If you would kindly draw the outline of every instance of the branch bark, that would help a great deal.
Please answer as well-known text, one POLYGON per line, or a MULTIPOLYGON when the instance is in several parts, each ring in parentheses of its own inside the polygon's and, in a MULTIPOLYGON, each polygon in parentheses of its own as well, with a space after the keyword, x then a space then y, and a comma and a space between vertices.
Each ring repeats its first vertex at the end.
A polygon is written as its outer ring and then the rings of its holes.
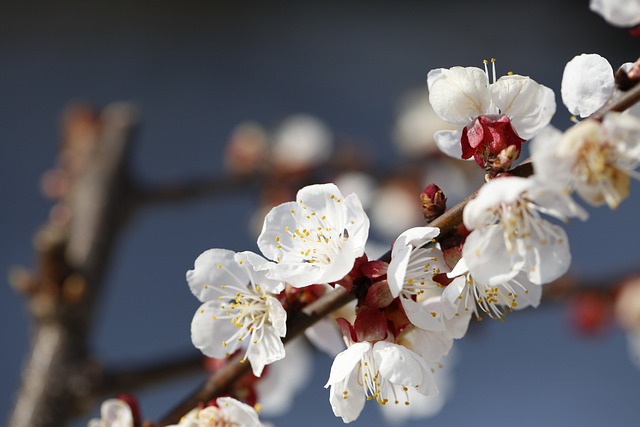
POLYGON ((71 189, 60 196, 56 209, 68 213, 62 218, 53 219, 40 230, 35 243, 40 265, 28 293, 28 307, 33 323, 31 350, 23 372, 23 379, 9 423, 9 427, 27 427, 62 426, 86 404, 85 399, 90 389, 93 367, 89 361, 88 342, 97 297, 100 292, 116 238, 130 212, 129 185, 126 163, 137 115, 131 106, 126 104, 115 104, 106 108, 99 117, 86 108, 74 108, 68 114, 59 158, 60 166, 59 171, 72 181, 71 189))

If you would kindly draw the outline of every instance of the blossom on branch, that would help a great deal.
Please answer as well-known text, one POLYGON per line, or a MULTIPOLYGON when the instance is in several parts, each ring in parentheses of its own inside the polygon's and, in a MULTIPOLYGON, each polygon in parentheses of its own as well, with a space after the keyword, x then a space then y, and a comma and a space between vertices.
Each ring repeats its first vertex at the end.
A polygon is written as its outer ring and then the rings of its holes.
POLYGON ((331 283, 341 279, 350 272, 356 259, 363 255, 369 231, 369 220, 357 196, 353 193, 345 197, 333 183, 307 186, 297 192, 296 201, 284 203, 273 208, 266 216, 261 234, 258 238, 258 245, 263 254, 277 263, 262 266, 268 270, 267 277, 288 282, 295 287, 302 287, 314 284, 331 283))
POLYGON ((485 63, 485 71, 475 67, 454 67, 450 69, 435 69, 430 71, 428 75, 429 98, 435 112, 447 122, 458 127, 455 131, 445 130, 437 132, 434 136, 438 147, 447 154, 453 157, 468 159, 473 157, 480 166, 488 170, 506 170, 519 155, 521 143, 535 135, 549 123, 556 109, 555 98, 553 91, 527 77, 513 74, 502 77, 496 80, 494 59, 493 83, 489 83, 489 74, 485 63))
POLYGON ((215 358, 224 358, 241 349, 245 350, 244 360, 249 359, 255 376, 260 376, 265 365, 284 358, 285 352, 281 337, 286 336, 286 312, 275 295, 283 289, 284 285, 281 281, 269 279, 261 268, 270 262, 251 252, 236 253, 226 249, 211 249, 201 254, 195 261, 195 269, 187 271, 187 280, 192 293, 203 303, 194 316, 191 326, 192 343, 207 356, 215 358))
POLYGON ((606 203, 611 209, 615 209, 629 194, 630 178, 640 179, 640 174, 635 170, 640 162, 640 120, 633 115, 609 112, 601 123, 594 120, 586 120, 567 130, 564 134, 551 127, 533 141, 531 150, 536 174, 549 185, 574 190, 586 201, 593 206, 599 206, 606 203))
POLYGON ((251 427, 264 427, 265 425, 260 422, 258 415, 255 409, 248 405, 230 397, 221 397, 216 400, 214 405, 208 406, 202 409, 198 408, 193 409, 181 419, 179 423, 167 427, 230 427, 234 426, 251 427))
POLYGON ((358 417, 364 406, 366 400, 374 399, 380 404, 410 405, 409 389, 414 389, 419 393, 425 395, 437 395, 438 391, 430 366, 422 357, 401 345, 395 344, 384 339, 374 342, 364 341, 358 342, 351 325, 346 325, 351 330, 345 338, 348 348, 336 356, 332 366, 330 376, 325 388, 330 387, 330 401, 334 414, 342 418, 345 423, 353 421, 358 417))
POLYGON ((468 203, 463 212, 463 221, 466 228, 473 231, 467 236, 463 249, 463 256, 469 269, 477 281, 491 285, 499 284, 514 278, 521 270, 533 284, 545 284, 558 278, 567 271, 571 259, 567 236, 562 228, 547 221, 540 214, 545 214, 564 221, 574 217, 586 218, 586 213, 564 192, 545 185, 534 177, 524 178, 511 176, 494 179, 482 187, 475 198, 468 203))
POLYGON ((392 297, 399 297, 403 308, 408 318, 412 324, 420 328, 430 330, 444 330, 443 318, 438 313, 417 301, 418 297, 425 293, 425 289, 438 287, 438 283, 433 280, 433 276, 448 271, 442 252, 435 246, 434 238, 439 235, 439 229, 434 227, 416 227, 406 231, 400 235, 394 244, 387 273, 387 278, 392 297))

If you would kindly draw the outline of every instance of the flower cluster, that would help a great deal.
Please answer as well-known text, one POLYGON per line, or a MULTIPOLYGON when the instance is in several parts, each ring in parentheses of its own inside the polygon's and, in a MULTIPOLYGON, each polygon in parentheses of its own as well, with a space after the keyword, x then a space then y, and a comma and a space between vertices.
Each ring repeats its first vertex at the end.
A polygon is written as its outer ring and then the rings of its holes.
MULTIPOLYGON (((409 228, 397 237, 388 255, 374 262, 364 253, 369 233, 369 220, 356 194, 343 195, 335 184, 308 185, 297 192, 295 200, 275 206, 266 216, 257 243, 262 255, 213 248, 201 254, 186 275, 190 290, 203 303, 194 316, 191 327, 192 342, 207 356, 220 359, 236 354, 251 364, 254 379, 243 383, 251 390, 244 395, 259 395, 253 388, 269 365, 286 357, 287 314, 340 285, 357 300, 354 306, 321 322, 308 336, 335 357, 327 383, 331 408, 346 423, 357 419, 368 399, 384 406, 404 407, 440 392, 434 376, 456 340, 464 336, 473 316, 503 319, 508 311, 539 306, 543 285, 558 279, 569 270, 571 256, 567 234, 558 223, 575 218, 586 220, 588 214, 570 197, 573 190, 590 204, 616 206, 629 192, 629 179, 640 160, 640 125, 634 116, 609 113, 603 120, 585 120, 563 134, 547 126, 556 109, 553 91, 524 76, 510 74, 496 80, 494 63, 491 84, 486 61, 484 70, 468 66, 432 70, 427 77, 433 111, 457 129, 435 132, 436 143, 448 154, 464 159, 473 158, 485 171, 487 181, 463 210, 461 226, 445 233, 433 226, 409 228), (531 149, 535 173, 525 178, 508 173, 513 161, 519 157, 522 143, 535 136, 531 149), (332 334, 339 334, 343 347, 332 334)), ((575 114, 590 115, 612 96, 615 84, 606 77, 613 72, 597 56, 575 58, 566 68, 563 98, 575 114), (584 67, 607 84, 597 84, 575 73, 584 67)), ((200 420, 223 420, 235 416, 242 425, 261 425, 251 407, 231 399, 219 398, 214 406, 189 413, 179 425, 201 425, 200 420)), ((432 220, 444 212, 446 198, 440 188, 432 184, 421 197, 426 219, 432 220)))

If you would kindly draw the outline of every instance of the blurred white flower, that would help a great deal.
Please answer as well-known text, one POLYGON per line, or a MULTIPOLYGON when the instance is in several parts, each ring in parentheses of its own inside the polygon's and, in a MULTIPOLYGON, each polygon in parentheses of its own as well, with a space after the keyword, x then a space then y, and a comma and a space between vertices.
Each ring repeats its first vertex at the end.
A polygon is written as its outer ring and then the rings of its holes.
POLYGON ((605 204, 614 209, 628 196, 631 176, 639 180, 640 174, 635 170, 640 162, 640 119, 632 115, 609 112, 601 123, 594 120, 585 120, 567 130, 564 134, 552 128, 548 129, 533 141, 531 149, 536 175, 548 185, 573 189, 586 201, 593 206, 599 206, 605 204))
POLYGON ((273 208, 265 218, 262 232, 258 238, 258 245, 263 254, 277 263, 264 266, 269 268, 267 276, 274 279, 285 281, 296 287, 302 287, 314 284, 331 283, 342 279, 352 268, 356 259, 363 255, 369 231, 369 220, 357 196, 352 193, 345 198, 335 184, 319 184, 305 187, 298 191, 296 201, 284 203, 273 208))
POLYGON ((265 272, 259 269, 269 262, 255 253, 247 252, 237 253, 224 249, 211 249, 201 254, 195 261, 195 269, 187 271, 187 280, 192 293, 203 303, 194 316, 191 327, 192 344, 207 356, 215 358, 227 357, 240 349, 246 349, 244 358, 250 361, 254 375, 259 377, 265 365, 285 357, 285 349, 280 337, 286 336, 286 312, 274 295, 282 290, 285 285, 280 281, 269 279, 265 276, 265 272))
POLYGON ((267 133, 261 125, 254 122, 243 122, 234 128, 231 136, 226 148, 224 161, 226 169, 235 174, 248 174, 263 170, 267 168, 269 164, 268 151, 269 150, 267 133))
POLYGON ((590 9, 599 14, 609 23, 616 26, 624 27, 628 27, 636 25, 640 23, 640 0, 590 0, 590 9))
POLYGON ((433 110, 429 102, 429 95, 427 90, 421 88, 409 92, 403 96, 400 102, 399 109, 393 133, 393 140, 396 144, 402 153, 408 156, 414 156, 427 155, 440 152, 435 144, 434 134, 441 130, 453 129, 451 125, 440 118, 433 110))
POLYGON ((418 190, 413 193, 410 188, 399 182, 392 181, 380 187, 376 193, 370 210, 372 226, 375 230, 389 240, 393 239, 404 231, 419 224, 424 223, 424 219, 421 208, 418 190))
POLYGON ((292 407, 296 396, 310 381, 313 371, 313 356, 307 344, 303 338, 298 337, 288 343, 286 347, 286 359, 279 360, 270 365, 267 371, 256 384, 257 400, 260 406, 260 414, 266 416, 277 416, 286 414, 292 407))
POLYGON ((273 134, 273 141, 272 158, 275 167, 288 171, 295 171, 313 167, 323 163, 330 158, 333 148, 333 137, 331 131, 322 121, 315 117, 302 114, 287 117, 273 134))
POLYGON ((375 193, 376 183, 374 179, 368 174, 361 172, 347 172, 339 175, 335 178, 334 182, 343 194, 349 194, 353 193, 357 195, 362 204, 363 208, 367 209, 370 205, 375 193))
POLYGON ((260 421, 257 413, 254 408, 248 405, 230 397, 223 397, 216 399, 215 406, 208 406, 202 409, 196 408, 185 415, 178 424, 167 427, 231 427, 235 426, 242 427, 266 427, 260 421))
POLYGON ((133 415, 131 409, 127 403, 119 399, 108 399, 103 402, 101 406, 101 419, 93 419, 88 422, 88 427, 133 427, 134 423, 133 415))
POLYGON ((619 324, 625 329, 627 336, 627 340, 630 356, 635 365, 640 369, 640 278, 636 277, 627 281, 621 286, 620 291, 616 296, 615 309, 615 314, 619 324))

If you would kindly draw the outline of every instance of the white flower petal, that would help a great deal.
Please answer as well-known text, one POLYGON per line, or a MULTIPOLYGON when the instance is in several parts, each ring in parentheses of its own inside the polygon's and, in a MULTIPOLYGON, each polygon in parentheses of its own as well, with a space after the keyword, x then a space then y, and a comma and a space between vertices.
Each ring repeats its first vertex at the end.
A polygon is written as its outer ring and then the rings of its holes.
POLYGON ((468 267, 471 274, 475 280, 484 285, 489 285, 494 286, 505 282, 516 276, 523 266, 525 261, 520 254, 515 251, 510 252, 505 245, 505 240, 503 234, 503 229, 500 225, 497 224, 475 229, 472 233, 467 236, 463 249, 463 257, 466 261, 468 267))
POLYGON ((371 349, 371 344, 367 342, 359 342, 353 344, 336 356, 332 365, 330 375, 325 387, 326 388, 332 385, 345 380, 347 377, 355 368, 360 362, 361 357, 368 351, 371 349))
POLYGON ((450 69, 441 69, 429 78, 431 82, 429 86, 429 100, 436 114, 449 123, 459 126, 466 126, 475 117, 489 113, 491 105, 491 98, 486 74, 481 69, 474 67, 454 67, 450 69))
POLYGON ((536 82, 528 77, 517 75, 502 76, 501 78, 490 86, 490 88, 494 105, 499 108, 502 114, 506 114, 510 119, 513 128, 521 138, 528 140, 541 130, 548 125, 556 110, 555 96, 552 90, 536 82))
POLYGON ((244 266, 252 284, 259 285, 264 291, 276 294, 280 293, 284 288, 284 284, 282 281, 269 279, 266 275, 266 271, 275 264, 254 253, 249 251, 246 251, 235 254, 235 261, 244 266))
MULTIPOLYGON (((426 362, 423 364, 419 362, 423 359, 420 356, 403 346, 384 341, 378 341, 373 348, 373 354, 379 369, 381 376, 394 384, 406 386, 421 386, 426 379, 424 374, 426 362)), ((430 369, 426 369, 430 374, 430 369)))
POLYGON ((196 312, 191 323, 191 336, 194 346, 202 351, 202 353, 210 357, 217 358, 223 358, 234 352, 239 348, 241 343, 236 340, 229 340, 229 337, 236 333, 237 327, 227 319, 217 319, 223 312, 219 307, 219 303, 217 300, 204 303, 196 312))
POLYGON ((202 302, 215 300, 222 295, 220 286, 224 285, 229 285, 246 287, 250 280, 246 269, 242 267, 234 260, 235 252, 224 249, 211 249, 202 253, 195 261, 194 269, 187 272, 186 276, 191 292, 202 302))
POLYGON ((353 370, 345 380, 331 385, 330 396, 330 404, 335 415, 341 417, 344 423, 349 423, 357 419, 365 405, 366 399, 365 393, 363 387, 358 383, 357 376, 357 371, 353 370))
POLYGON ((590 0, 590 9, 599 14, 609 23, 616 26, 625 27, 630 27, 640 23, 640 0, 590 0))
POLYGON ((598 54, 582 54, 575 57, 566 64, 562 78, 561 91, 563 102, 570 112, 581 117, 587 117, 604 105, 611 98, 615 86, 613 69, 607 60, 598 54))
POLYGON ((542 240, 536 235, 532 236, 533 243, 528 254, 529 258, 528 267, 528 276, 532 283, 540 285, 548 283, 559 278, 567 272, 571 262, 571 257, 567 235, 561 227, 554 225, 543 220, 539 220, 545 224, 539 227, 544 227, 545 231, 544 239, 542 240))
MULTIPOLYGON (((233 398, 227 397, 223 397, 216 399, 216 404, 225 415, 228 421, 230 421, 235 425, 246 427, 260 427, 262 426, 257 413, 254 408, 233 398)), ((204 417, 208 421, 210 417, 204 417)), ((205 412, 206 408, 200 412, 205 412)))
POLYGON ((462 147, 461 145, 462 129, 456 130, 442 130, 435 133, 434 136, 435 142, 438 148, 445 154, 453 158, 460 159, 462 158, 462 147))
POLYGON ((427 307, 409 298, 400 297, 400 300, 404 310, 408 318, 413 325, 424 330, 437 331, 445 331, 442 314, 427 307))
POLYGON ((250 345, 247 351, 247 357, 251 364, 254 376, 260 377, 265 366, 285 357, 285 348, 279 335, 274 328, 265 327, 263 336, 259 343, 253 343, 256 345, 250 345))

